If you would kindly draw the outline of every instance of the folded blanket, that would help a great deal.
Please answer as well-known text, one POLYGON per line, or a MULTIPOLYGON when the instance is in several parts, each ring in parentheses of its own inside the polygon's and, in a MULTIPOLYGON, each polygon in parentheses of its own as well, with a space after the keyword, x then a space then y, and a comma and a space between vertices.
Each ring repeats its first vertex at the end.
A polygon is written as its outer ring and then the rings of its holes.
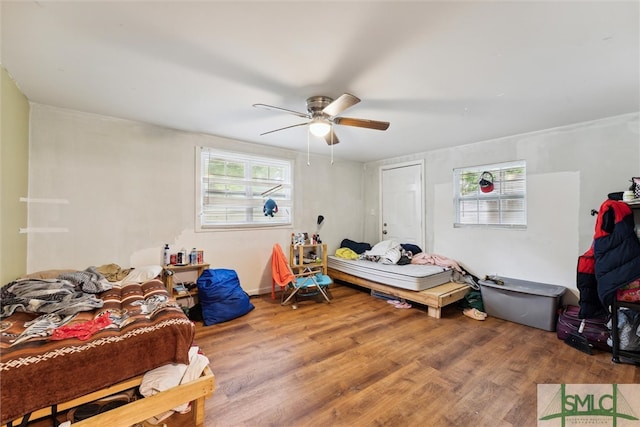
POLYGON ((464 273, 462 269, 455 260, 440 255, 434 254, 428 254, 423 252, 412 257, 411 262, 413 264, 431 264, 454 269, 459 272, 464 273))

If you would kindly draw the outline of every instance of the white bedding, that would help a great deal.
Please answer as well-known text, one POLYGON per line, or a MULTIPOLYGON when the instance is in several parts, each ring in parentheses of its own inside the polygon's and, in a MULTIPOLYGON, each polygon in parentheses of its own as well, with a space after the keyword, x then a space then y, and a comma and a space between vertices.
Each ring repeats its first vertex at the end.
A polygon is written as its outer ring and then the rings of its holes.
POLYGON ((350 260, 330 255, 328 257, 328 267, 348 274, 379 283, 413 291, 419 291, 431 288, 452 281, 452 269, 433 265, 411 264, 404 265, 390 264, 384 264, 376 262, 364 260, 350 260))

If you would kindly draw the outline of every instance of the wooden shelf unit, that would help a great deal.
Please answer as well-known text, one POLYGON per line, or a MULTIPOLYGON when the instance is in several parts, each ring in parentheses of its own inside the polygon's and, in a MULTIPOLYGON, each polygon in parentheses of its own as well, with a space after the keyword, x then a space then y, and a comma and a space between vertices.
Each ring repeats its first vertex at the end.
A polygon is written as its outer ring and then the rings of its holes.
POLYGON ((290 245, 289 261, 294 273, 298 273, 306 268, 317 269, 322 269, 322 274, 327 274, 327 246, 323 243, 317 243, 319 244, 290 245), (305 255, 309 255, 313 251, 317 257, 318 260, 304 263, 305 255))
POLYGON ((206 263, 201 264, 177 265, 167 265, 163 266, 162 279, 167 289, 172 297, 177 298, 191 296, 197 294, 197 288, 185 294, 179 294, 174 291, 174 277, 176 273, 191 272, 196 272, 197 276, 195 282, 206 269, 209 269, 210 264, 206 263))

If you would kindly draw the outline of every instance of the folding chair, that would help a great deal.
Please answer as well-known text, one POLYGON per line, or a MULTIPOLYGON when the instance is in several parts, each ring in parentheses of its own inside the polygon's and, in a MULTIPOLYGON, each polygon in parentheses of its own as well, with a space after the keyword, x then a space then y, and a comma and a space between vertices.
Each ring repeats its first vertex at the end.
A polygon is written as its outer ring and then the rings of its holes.
POLYGON ((294 273, 280 245, 277 243, 273 245, 272 258, 272 299, 275 299, 275 285, 280 286, 282 292, 281 301, 281 305, 285 305, 294 297, 297 299, 298 294, 306 296, 321 294, 327 302, 331 303, 327 293, 328 286, 332 283, 331 278, 320 271, 317 266, 310 265, 298 273, 294 273), (286 290, 291 291, 285 299, 286 290))

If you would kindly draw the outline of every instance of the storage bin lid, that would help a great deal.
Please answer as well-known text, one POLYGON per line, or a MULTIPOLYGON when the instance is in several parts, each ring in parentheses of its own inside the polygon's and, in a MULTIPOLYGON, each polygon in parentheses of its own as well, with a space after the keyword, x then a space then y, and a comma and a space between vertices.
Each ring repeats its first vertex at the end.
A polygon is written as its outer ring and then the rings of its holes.
POLYGON ((541 296, 552 297, 557 297, 561 296, 565 293, 566 288, 562 286, 530 281, 504 277, 496 277, 496 279, 501 280, 504 284, 499 284, 492 281, 482 280, 478 281, 480 285, 492 288, 541 296))

